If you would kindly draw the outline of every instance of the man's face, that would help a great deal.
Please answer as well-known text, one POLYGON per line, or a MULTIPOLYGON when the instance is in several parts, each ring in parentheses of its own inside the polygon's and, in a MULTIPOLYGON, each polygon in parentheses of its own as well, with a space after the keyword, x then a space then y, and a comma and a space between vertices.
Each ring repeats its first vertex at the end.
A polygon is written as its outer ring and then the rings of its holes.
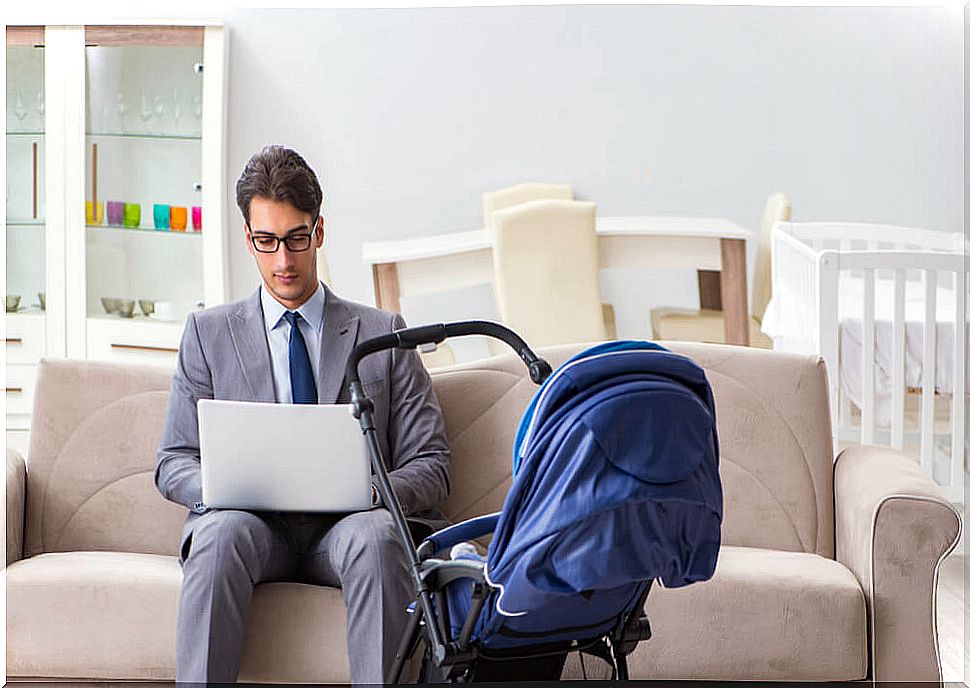
POLYGON ((311 227, 312 218, 310 214, 299 210, 288 202, 279 202, 257 196, 250 201, 250 223, 246 230, 246 241, 248 249, 255 259, 265 286, 276 299, 288 309, 295 310, 312 296, 318 285, 316 255, 324 240, 323 217, 318 217, 315 227, 311 227), (275 253, 258 252, 252 242, 272 244, 272 237, 295 237, 299 235, 310 235, 309 247, 304 251, 292 251, 282 241, 275 253))

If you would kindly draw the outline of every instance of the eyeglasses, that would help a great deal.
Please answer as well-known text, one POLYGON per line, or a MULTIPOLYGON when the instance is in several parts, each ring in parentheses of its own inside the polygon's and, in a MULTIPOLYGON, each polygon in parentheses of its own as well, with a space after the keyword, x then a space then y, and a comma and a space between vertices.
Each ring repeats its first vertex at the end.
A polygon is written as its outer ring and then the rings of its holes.
MULTIPOLYGON (((263 253, 273 253, 277 252, 281 243, 285 243, 288 251, 293 252, 304 252, 310 248, 312 241, 312 233, 289 234, 282 238, 272 234, 253 234, 250 227, 251 241, 256 251, 263 253)), ((294 228, 294 230, 303 229, 308 229, 307 224, 294 228)))

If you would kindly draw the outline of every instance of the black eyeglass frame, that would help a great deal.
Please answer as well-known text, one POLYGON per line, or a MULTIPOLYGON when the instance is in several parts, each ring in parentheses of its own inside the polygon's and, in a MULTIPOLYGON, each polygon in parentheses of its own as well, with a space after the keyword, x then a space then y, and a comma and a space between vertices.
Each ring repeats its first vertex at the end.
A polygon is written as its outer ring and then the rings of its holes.
MULTIPOLYGON (((263 253, 277 253, 281 243, 286 244, 287 250, 294 253, 305 252, 311 248, 312 244, 312 239, 316 231, 317 220, 314 220, 313 225, 314 228, 307 233, 288 234, 283 238, 268 232, 261 233, 258 238, 265 239, 273 238, 276 242, 274 248, 271 250, 260 248, 256 243, 257 238, 248 222, 245 226, 250 236, 250 240, 256 252, 263 253), (290 241, 296 239, 305 239, 307 240, 307 246, 301 249, 292 247, 290 241)), ((305 224, 292 228, 290 232, 303 229, 309 229, 308 225, 305 224)))

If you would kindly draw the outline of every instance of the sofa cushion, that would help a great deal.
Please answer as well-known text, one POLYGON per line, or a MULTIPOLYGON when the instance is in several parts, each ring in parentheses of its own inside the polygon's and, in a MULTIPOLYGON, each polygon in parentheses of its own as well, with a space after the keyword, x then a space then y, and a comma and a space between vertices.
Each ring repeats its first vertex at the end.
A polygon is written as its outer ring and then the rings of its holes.
MULTIPOLYGON (((866 604, 861 586, 851 572, 839 563, 815 554, 726 546, 721 549, 717 570, 710 581, 676 589, 654 588, 648 596, 646 609, 654 637, 639 644, 629 659, 630 676, 634 679, 772 680, 833 681, 864 679, 867 672, 867 647, 866 604)), ((564 674, 572 679, 584 676, 577 657, 570 657, 564 674)), ((600 662, 585 663, 591 679, 604 668, 600 662)))
MULTIPOLYGON (((175 557, 146 554, 103 552, 66 552, 41 555, 17 562, 7 568, 7 677, 20 677, 161 681, 174 681, 177 606, 182 573, 175 557)), ((292 583, 270 583, 257 586, 250 613, 240 680, 248 682, 276 681, 326 683, 346 683, 349 675, 345 631, 345 609, 339 589, 292 583)))
MULTIPOLYGON (((654 588, 646 606, 655 637, 640 644, 629 660, 632 679, 854 680, 864 678, 867 666, 865 601, 859 583, 844 566, 818 555, 723 546, 713 580, 679 589, 654 588)), ((181 571, 174 557, 128 553, 78 552, 41 555, 12 564, 7 571, 7 676, 88 679, 174 680, 175 630, 181 571)), ((240 681, 340 683, 348 681, 344 609, 340 590, 294 583, 269 583, 257 587, 251 611, 240 681)), ((582 677, 577 661, 568 662, 565 677, 582 677)))

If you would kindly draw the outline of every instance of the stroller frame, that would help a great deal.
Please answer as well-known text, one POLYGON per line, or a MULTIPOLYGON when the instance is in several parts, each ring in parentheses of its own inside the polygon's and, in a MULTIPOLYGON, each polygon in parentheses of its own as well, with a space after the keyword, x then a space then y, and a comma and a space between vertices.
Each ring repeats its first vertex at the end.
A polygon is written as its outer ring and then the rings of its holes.
MULTIPOLYGON (((629 680, 626 658, 640 641, 651 638, 650 625, 642 610, 652 583, 647 580, 631 614, 619 616, 611 631, 595 637, 535 645, 511 650, 489 651, 478 647, 470 640, 477 620, 494 588, 486 581, 483 561, 441 559, 434 556, 440 548, 432 535, 416 547, 398 499, 390 482, 376 434, 373 401, 364 394, 358 371, 359 362, 366 356, 387 349, 430 349, 450 336, 483 335, 497 338, 509 345, 526 364, 533 382, 539 386, 553 373, 549 363, 536 355, 517 334, 505 326, 489 321, 463 321, 400 329, 365 341, 356 346, 348 359, 346 371, 352 411, 362 430, 383 505, 389 510, 405 552, 417 597, 388 678, 391 683, 399 683, 406 663, 411 659, 423 634, 426 644, 426 653, 431 665, 423 668, 439 679, 461 682, 474 680, 479 657, 494 661, 520 660, 560 654, 578 650, 600 657, 612 665, 614 679, 629 680), (444 588, 459 579, 471 580, 473 593, 471 607, 457 638, 452 636, 444 588)), ((463 539, 473 539, 492 532, 494 518, 484 517, 479 520, 480 529, 463 530, 463 539)))

